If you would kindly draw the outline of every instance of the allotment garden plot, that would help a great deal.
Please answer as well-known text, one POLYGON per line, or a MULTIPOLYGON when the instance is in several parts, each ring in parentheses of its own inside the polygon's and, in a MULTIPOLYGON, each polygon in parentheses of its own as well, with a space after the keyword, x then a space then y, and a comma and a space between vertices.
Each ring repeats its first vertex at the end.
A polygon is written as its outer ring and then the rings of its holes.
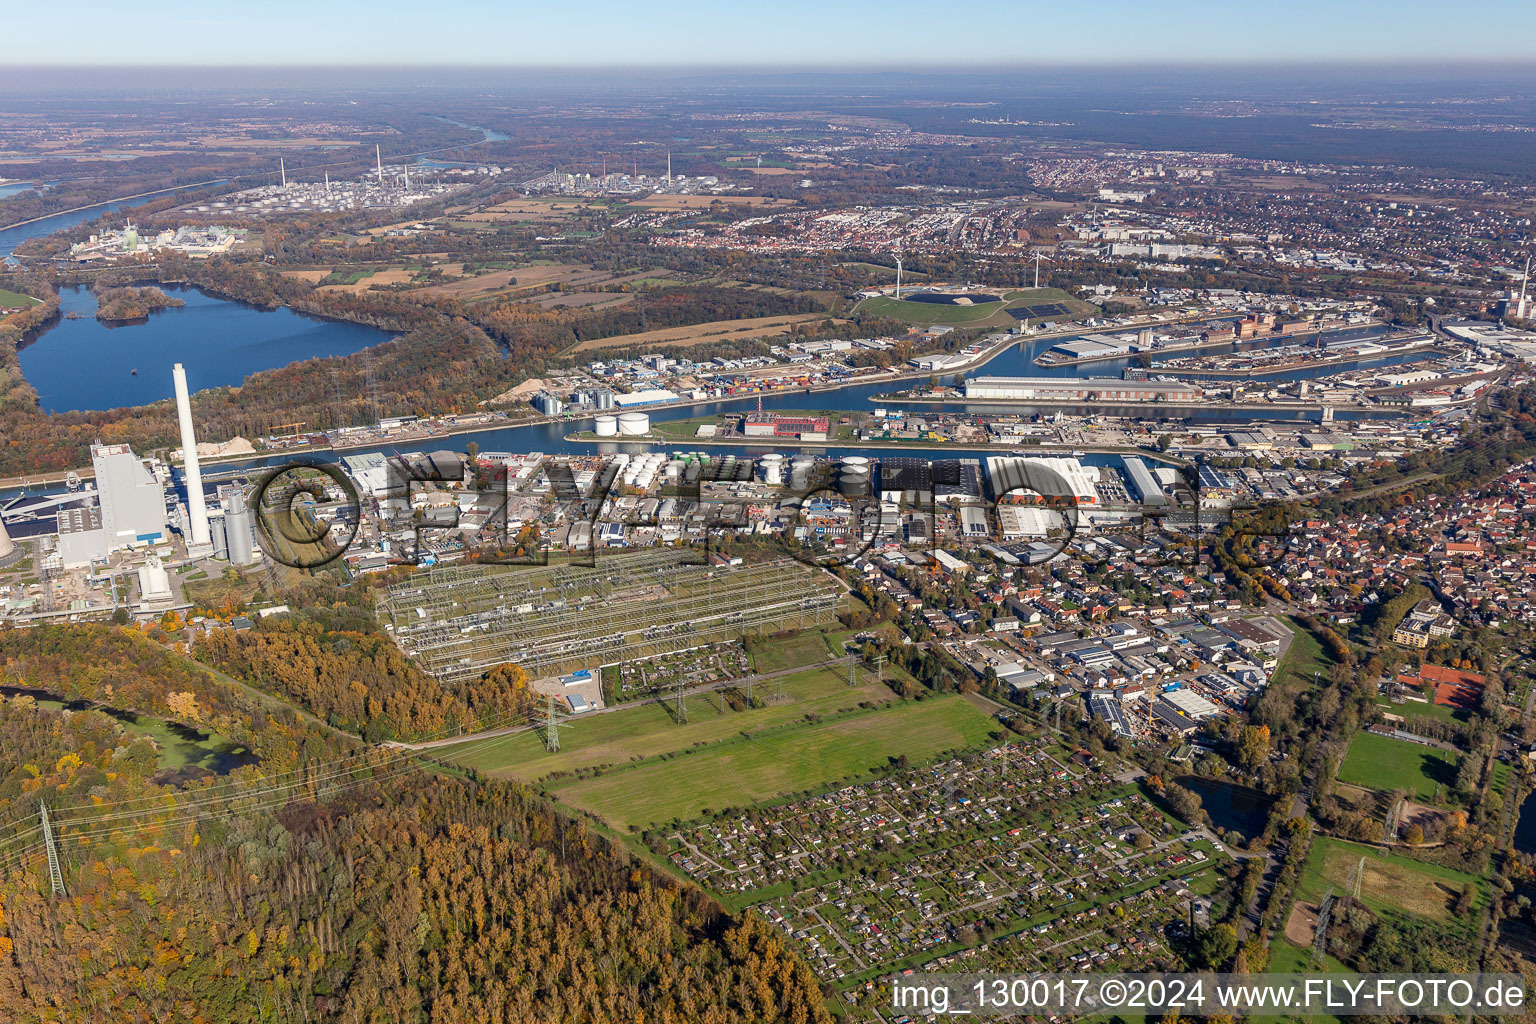
POLYGON ((1173 825, 1132 786, 1080 774, 1066 765, 1053 742, 1033 741, 1005 745, 792 802, 713 818, 647 838, 679 868, 735 905, 751 905, 798 942, 819 974, 857 1003, 859 982, 886 976, 897 967, 947 965, 963 959, 967 969, 1044 970, 1140 966, 1167 950, 1161 927, 1185 914, 1185 896, 1214 889, 1213 848, 1207 840, 1173 825))

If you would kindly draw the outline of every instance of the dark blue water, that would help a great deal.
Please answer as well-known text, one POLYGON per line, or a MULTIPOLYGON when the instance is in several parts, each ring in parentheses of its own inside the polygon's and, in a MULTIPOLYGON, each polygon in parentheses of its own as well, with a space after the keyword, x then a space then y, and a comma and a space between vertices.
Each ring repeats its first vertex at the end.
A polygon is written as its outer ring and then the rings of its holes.
POLYGON ((0 200, 17 194, 33 190, 34 186, 32 182, 8 182, 10 183, 0 184, 0 200))
MULTIPOLYGON (((479 431, 456 431, 445 438, 386 445, 380 451, 410 451, 461 450, 473 440, 481 451, 541 451, 548 454, 589 453, 690 450, 687 438, 672 442, 566 441, 565 434, 591 429, 591 419, 479 431)), ((1006 376, 1116 376, 1133 362, 1131 358, 1074 366, 1038 367, 1031 361, 1062 338, 1025 339, 970 373, 1006 376)), ((877 407, 876 396, 895 387, 909 387, 912 382, 885 382, 881 384, 859 384, 828 391, 795 391, 762 397, 764 410, 870 410, 877 407)), ((211 365, 201 337, 194 353, 160 359, 152 396, 139 402, 170 397, 170 364, 179 360, 185 364, 193 388, 233 382, 206 378, 207 373, 220 377, 217 365, 211 365)), ((756 408, 756 396, 704 404, 646 410, 654 423, 756 408)), ((1202 410, 1183 417, 1193 422, 1248 422, 1258 418, 1299 421, 1310 417, 1301 411, 1279 410, 1268 413, 1248 411, 1202 410)), ((176 315, 194 309, 186 292, 175 292, 190 303, 186 310, 167 310, 151 317, 148 323, 115 330, 98 329, 98 338, 119 338, 140 329, 154 334, 158 325, 174 321, 176 315)), ((985 451, 961 451, 956 448, 929 447, 921 448, 879 448, 882 456, 943 457, 986 457, 985 451)), ((212 479, 289 462, 292 456, 283 455, 217 465, 206 471, 212 479)), ((231 309, 232 321, 242 325, 261 324, 261 318, 293 314, 286 310, 269 314, 193 293, 196 297, 231 309)), ((1146 407, 1116 407, 1094 410, 1104 414, 1157 420, 1159 412, 1146 407)), ((984 411, 966 408, 965 402, 905 408, 919 415, 928 411, 984 411)), ((769 448, 749 448, 709 445, 710 454, 761 454, 769 448)), ((1012 413, 1055 415, 1060 407, 1016 405, 1007 408, 1012 413)), ((1092 465, 1116 465, 1119 457, 1088 455, 1082 461, 1092 465)), ((1338 421, 1372 417, 1371 411, 1338 410, 1338 421)), ((325 329, 352 329, 353 325, 297 318, 325 329)), ((834 457, 850 454, 870 454, 865 448, 850 447, 827 450, 834 457)), ((315 453, 312 457, 334 462, 343 454, 360 454, 366 447, 344 453, 315 453)), ((1328 338, 1350 338, 1378 332, 1350 332, 1328 338)), ((280 365, 300 356, 270 359, 266 365, 280 365)), ((8 488, 0 496, 22 493, 22 488, 8 488)), ((781 449, 788 454, 798 446, 788 441, 781 449)), ((28 350, 23 350, 23 373, 28 367, 28 350)), ((83 300, 94 311, 94 300, 87 294, 83 300)), ((126 404, 126 398, 101 407, 126 404)), ((887 402, 893 408, 902 408, 902 402, 887 402)), ((140 365, 140 379, 146 374, 146 365, 140 365)), ((1392 410, 1374 414, 1393 417, 1392 410)), ((356 349, 373 342, 362 341, 356 349)))
POLYGON ((1263 833, 1273 801, 1262 792, 1226 781, 1190 775, 1178 777, 1175 781, 1181 786, 1197 793, 1201 798, 1203 807, 1216 827, 1225 830, 1238 832, 1249 838, 1263 833))
POLYGON ((346 355, 391 339, 391 334, 369 326, 310 317, 282 308, 272 312, 213 297, 189 287, 166 286, 164 290, 187 303, 184 307, 157 311, 146 322, 110 327, 93 317, 98 305, 94 294, 83 288, 61 288, 61 316, 18 353, 23 374, 37 390, 44 411, 97 410, 150 403, 173 396, 172 363, 185 364, 191 389, 241 384, 247 375, 313 357, 346 355))
POLYGON ((1514 848, 1525 855, 1536 854, 1536 791, 1525 798, 1518 810, 1518 817, 1512 839, 1514 848))
POLYGON ((969 299, 971 304, 981 304, 1001 301, 1001 296, 989 294, 973 293, 912 292, 904 297, 907 301, 923 303, 955 305, 959 299, 969 299))

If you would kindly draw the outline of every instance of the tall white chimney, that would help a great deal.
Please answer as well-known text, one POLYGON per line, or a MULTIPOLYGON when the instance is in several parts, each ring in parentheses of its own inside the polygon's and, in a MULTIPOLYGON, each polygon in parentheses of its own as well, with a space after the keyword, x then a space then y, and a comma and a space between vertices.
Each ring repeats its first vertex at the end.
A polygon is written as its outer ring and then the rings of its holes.
POLYGON ((186 375, 183 365, 179 362, 173 365, 173 375, 184 461, 184 473, 191 532, 190 542, 194 545, 207 545, 211 543, 209 524, 198 457, 186 375))
POLYGON ((376 154, 377 176, 378 183, 382 185, 383 181, 381 152, 380 146, 376 143, 376 154))

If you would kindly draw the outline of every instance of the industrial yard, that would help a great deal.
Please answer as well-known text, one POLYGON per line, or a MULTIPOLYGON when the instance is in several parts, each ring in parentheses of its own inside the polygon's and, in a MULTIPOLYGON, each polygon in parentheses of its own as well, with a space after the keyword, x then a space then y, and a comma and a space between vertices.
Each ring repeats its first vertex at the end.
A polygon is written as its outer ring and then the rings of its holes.
POLYGON ((790 560, 734 565, 702 565, 696 551, 674 549, 618 555, 598 555, 590 565, 568 564, 542 567, 468 566, 438 568, 390 588, 383 608, 397 642, 432 674, 450 682, 471 679, 505 662, 520 664, 532 679, 760 634, 828 624, 838 610, 842 589, 833 579, 790 560))

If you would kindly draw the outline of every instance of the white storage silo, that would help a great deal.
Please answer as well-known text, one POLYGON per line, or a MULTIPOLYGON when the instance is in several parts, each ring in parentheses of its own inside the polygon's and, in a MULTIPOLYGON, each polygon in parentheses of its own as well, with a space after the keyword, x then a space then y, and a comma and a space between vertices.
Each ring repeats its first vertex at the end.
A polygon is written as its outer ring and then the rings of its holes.
POLYGON ((768 453, 761 458, 760 465, 763 481, 768 484, 774 486, 782 485, 784 478, 784 467, 785 461, 784 456, 776 453, 768 453))
POLYGON ((648 434, 650 430, 650 422, 648 414, 641 412, 627 412, 619 414, 617 420, 620 434, 627 436, 642 436, 648 434))
POLYGON ((595 418, 594 432, 597 436, 604 437, 618 436, 618 417, 611 415, 600 415, 595 418))

